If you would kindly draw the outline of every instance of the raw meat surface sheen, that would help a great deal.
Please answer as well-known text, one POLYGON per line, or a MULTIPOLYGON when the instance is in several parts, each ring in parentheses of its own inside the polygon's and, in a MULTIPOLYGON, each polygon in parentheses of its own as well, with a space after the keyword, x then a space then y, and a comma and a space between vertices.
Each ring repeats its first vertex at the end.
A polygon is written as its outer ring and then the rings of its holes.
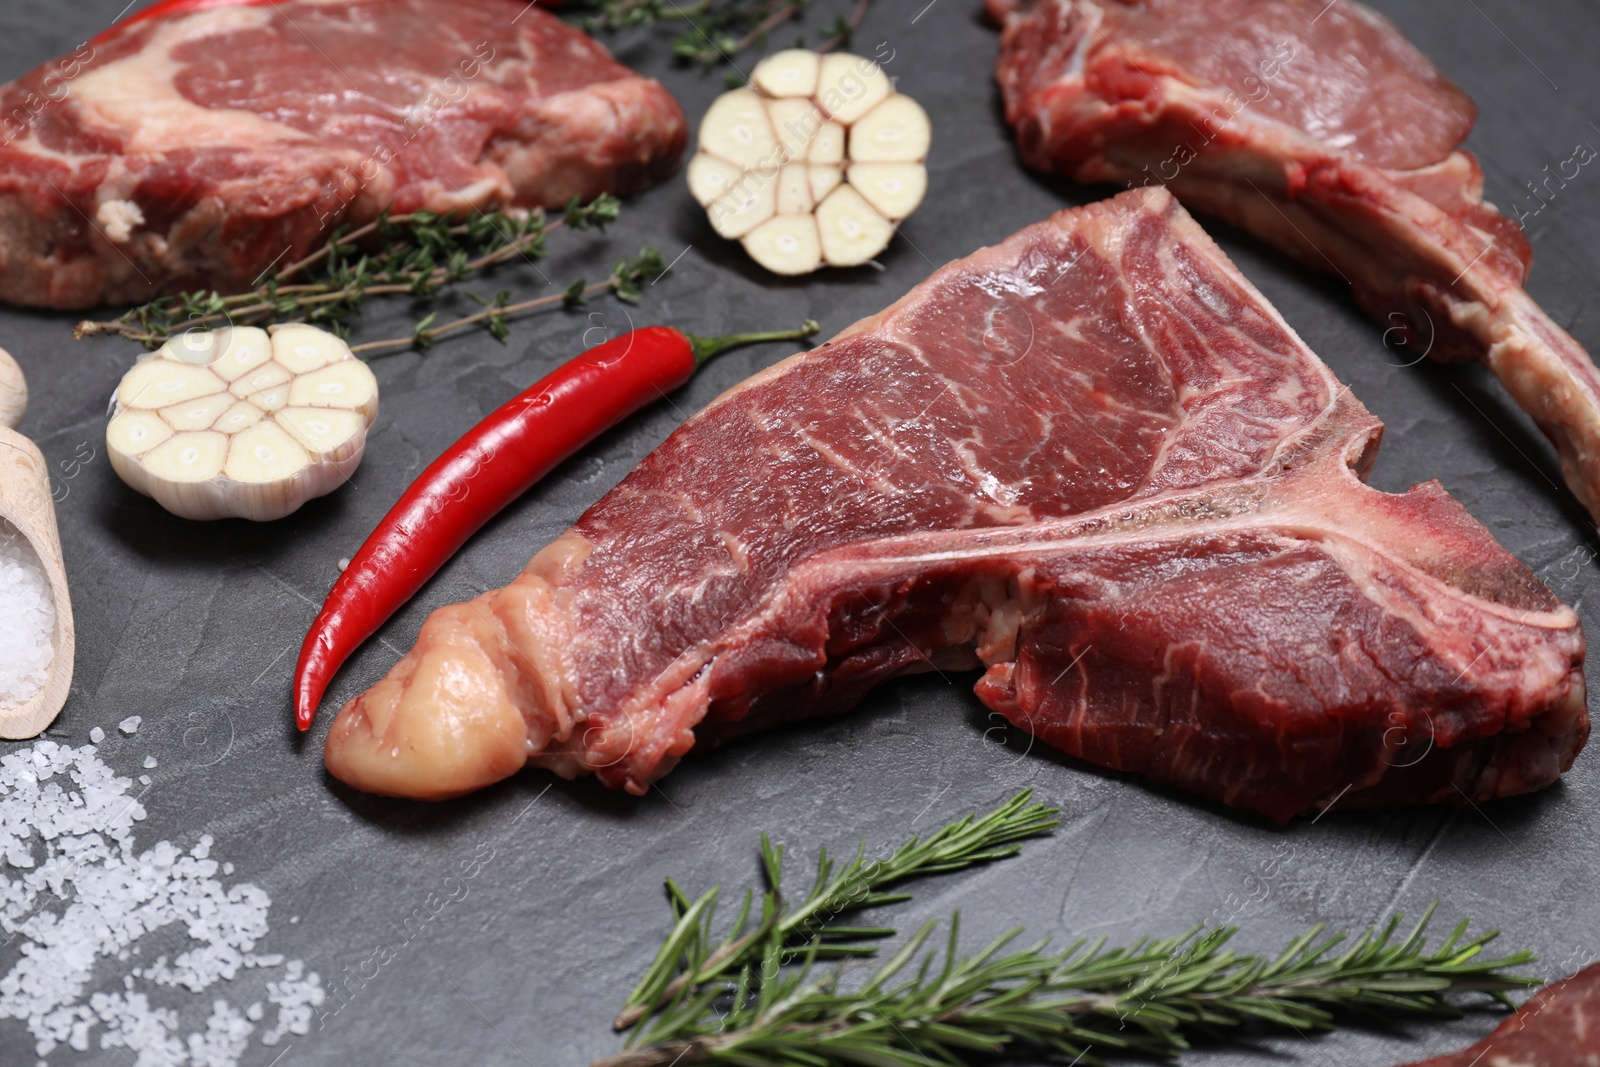
POLYGON ((914 671, 984 669, 976 691, 985 704, 1064 751, 1280 819, 1324 806, 1482 800, 1548 786, 1571 762, 1587 734, 1579 621, 1433 482, 1391 497, 1361 483, 1382 429, 1163 189, 1150 189, 1061 214, 941 270, 888 310, 738 386, 687 422, 502 590, 433 612, 408 655, 380 683, 342 708, 325 745, 327 765, 339 779, 374 792, 439 799, 481 787, 533 764, 641 793, 693 747, 795 718, 843 711, 883 680, 914 671))
POLYGON ((1413 1063, 1404 1067, 1600 1067, 1600 964, 1593 965, 1574 975, 1542 988, 1481 1042, 1456 1053, 1413 1063))
POLYGON ((1092 183, 1165 184, 1189 207, 1224 218, 1270 242, 1314 269, 1336 273, 1352 285, 1361 304, 1421 359, 1482 359, 1557 447, 1567 484, 1592 514, 1600 518, 1600 373, 1580 344, 1547 317, 1523 289, 1532 254, 1520 226, 1483 202, 1483 176, 1473 156, 1456 150, 1476 119, 1473 104, 1382 16, 1347 0, 988 0, 991 12, 1004 26, 997 76, 1025 164, 1092 183))
POLYGON ((623 67, 588 36, 520 0, 282 0, 269 4, 234 4, 122 23, 63 59, 48 63, 0 90, 0 300, 63 309, 135 301, 182 288, 247 288, 268 266, 301 258, 335 225, 363 225, 385 208, 450 212, 509 205, 555 207, 577 196, 635 192, 675 170, 687 135, 683 112, 663 87, 623 67))

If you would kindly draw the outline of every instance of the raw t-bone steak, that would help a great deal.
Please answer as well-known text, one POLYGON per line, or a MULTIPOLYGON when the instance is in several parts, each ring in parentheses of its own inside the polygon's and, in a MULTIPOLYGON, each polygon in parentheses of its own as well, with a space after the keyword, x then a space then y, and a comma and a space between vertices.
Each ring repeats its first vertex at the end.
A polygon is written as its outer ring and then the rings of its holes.
POLYGON ((1410 1064, 1405 1067, 1600 1067, 1600 963, 1540 989, 1484 1040, 1459 1052, 1410 1064))
POLYGON ((343 707, 326 744, 327 765, 343 781, 378 792, 430 798, 465 793, 533 764, 641 793, 695 745, 804 716, 842 711, 883 680, 915 671, 983 668, 977 697, 1017 725, 1069 753, 1280 819, 1323 806, 1482 800, 1548 786, 1570 764, 1587 733, 1579 620, 1434 482, 1391 496, 1363 485, 1382 429, 1166 192, 1154 188, 1061 214, 941 270, 888 310, 734 388, 684 425, 503 589, 432 613, 413 650, 380 683, 343 707))
MULTIPOLYGON (((1165 183, 1187 205, 1245 228, 1318 270, 1335 272, 1351 284, 1361 304, 1388 328, 1406 331, 1411 351, 1443 360, 1481 358, 1557 447, 1567 484, 1593 515, 1600 519, 1600 373, 1580 344, 1547 317, 1522 288, 1532 257, 1521 227, 1482 201, 1483 176, 1471 154, 1455 150, 1475 122, 1474 105, 1384 18, 1349 0, 990 0, 990 12, 1005 23, 997 75, 1025 163, 1086 182, 1165 183)), ((1545 194, 1554 195, 1565 179, 1551 176, 1545 194)))
POLYGON ((686 137, 684 115, 662 86, 621 66, 586 35, 521 0, 202 0, 163 6, 161 14, 127 20, 73 53, 0 88, 0 301, 57 308, 82 308, 187 288, 246 289, 270 264, 294 262, 335 226, 365 224, 382 209, 456 211, 506 205, 557 206, 576 196, 634 192, 675 169, 686 137))

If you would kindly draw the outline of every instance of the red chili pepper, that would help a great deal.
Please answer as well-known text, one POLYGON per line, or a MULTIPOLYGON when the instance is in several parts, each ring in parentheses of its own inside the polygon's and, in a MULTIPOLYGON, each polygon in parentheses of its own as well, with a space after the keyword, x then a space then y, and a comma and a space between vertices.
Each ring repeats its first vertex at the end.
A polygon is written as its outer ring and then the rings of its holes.
POLYGON ((330 680, 347 658, 422 587, 481 526, 563 461, 617 422, 687 382, 699 366, 728 348, 756 342, 804 339, 818 332, 818 324, 811 320, 797 330, 701 339, 664 326, 639 329, 592 348, 551 373, 488 416, 427 467, 373 531, 334 584, 301 649, 294 686, 296 720, 301 731, 309 728, 330 680))

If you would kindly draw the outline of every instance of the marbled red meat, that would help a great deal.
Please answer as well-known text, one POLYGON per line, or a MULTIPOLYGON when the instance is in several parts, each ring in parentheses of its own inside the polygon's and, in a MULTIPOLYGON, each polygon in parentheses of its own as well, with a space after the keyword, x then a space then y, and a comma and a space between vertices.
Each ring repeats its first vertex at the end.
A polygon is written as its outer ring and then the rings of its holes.
POLYGON ((634 192, 675 170, 686 138, 685 116, 665 89, 623 67, 585 34, 521 0, 283 0, 178 12, 121 24, 73 53, 0 88, 0 301, 65 309, 136 300, 183 288, 245 289, 273 262, 294 262, 337 225, 361 225, 383 210, 453 212, 501 206, 559 206, 576 196, 634 192))
POLYGON ((1147 189, 1058 215, 940 271, 888 310, 745 382, 691 419, 503 589, 432 613, 413 650, 380 683, 342 708, 326 743, 327 765, 339 779, 375 792, 438 799, 481 787, 533 764, 641 793, 695 746, 798 717, 840 712, 881 681, 914 671, 984 669, 976 691, 985 704, 1064 751, 1281 819, 1324 806, 1482 800, 1547 786, 1569 765, 1588 733, 1578 619, 1433 482, 1390 496, 1362 484, 1382 429, 1165 191, 1147 189))
POLYGON ((1459 1052, 1409 1064, 1404 1067, 1600 1067, 1600 964, 1593 965, 1574 975, 1542 988, 1481 1042, 1459 1052))
POLYGON ((997 76, 1024 163, 1090 183, 1165 184, 1191 208, 1224 218, 1286 251, 1313 269, 1334 272, 1351 284, 1360 303, 1422 358, 1483 360, 1556 445, 1568 485, 1594 516, 1600 517, 1600 373, 1579 343, 1549 319, 1522 288, 1532 257, 1521 227, 1483 201, 1483 176, 1471 154, 1456 150, 1476 119, 1473 104, 1384 18, 1350 0, 990 0, 990 11, 1004 26, 997 76))

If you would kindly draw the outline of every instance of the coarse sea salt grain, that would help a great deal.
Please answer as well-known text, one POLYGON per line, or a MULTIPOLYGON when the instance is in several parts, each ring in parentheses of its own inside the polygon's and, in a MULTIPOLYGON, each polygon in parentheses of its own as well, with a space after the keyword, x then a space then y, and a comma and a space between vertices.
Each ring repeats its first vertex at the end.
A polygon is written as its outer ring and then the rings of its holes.
POLYGON ((103 729, 99 727, 95 727, 90 730, 89 737, 91 743, 97 744, 102 743, 105 737, 105 733, 103 729))
POLYGON ((119 730, 125 734, 132 735, 136 733, 142 720, 142 716, 136 715, 127 717, 118 724, 119 730))
POLYGON ((253 883, 226 885, 216 877, 223 866, 210 857, 214 839, 204 835, 187 850, 164 840, 141 852, 135 845, 133 826, 147 814, 129 778, 119 776, 88 746, 77 748, 41 740, 0 757, 0 933, 0 966, 12 965, 0 978, 0 1018, 25 1022, 41 1059, 61 1050, 124 1049, 133 1067, 236 1067, 259 1028, 261 1044, 276 1045, 288 1035, 309 1033, 315 1010, 326 998, 319 976, 300 961, 253 951, 268 931, 269 896, 253 883), (218 982, 236 980, 247 986, 243 1012, 218 994, 218 982), (148 936, 153 960, 143 963, 140 940, 148 936), (263 1000, 277 1009, 270 1027, 266 1023, 263 1000))
POLYGON ((0 707, 17 707, 32 699, 45 685, 54 655, 54 636, 56 617, 48 578, 36 553, 29 542, 8 522, 0 519, 0 707))

